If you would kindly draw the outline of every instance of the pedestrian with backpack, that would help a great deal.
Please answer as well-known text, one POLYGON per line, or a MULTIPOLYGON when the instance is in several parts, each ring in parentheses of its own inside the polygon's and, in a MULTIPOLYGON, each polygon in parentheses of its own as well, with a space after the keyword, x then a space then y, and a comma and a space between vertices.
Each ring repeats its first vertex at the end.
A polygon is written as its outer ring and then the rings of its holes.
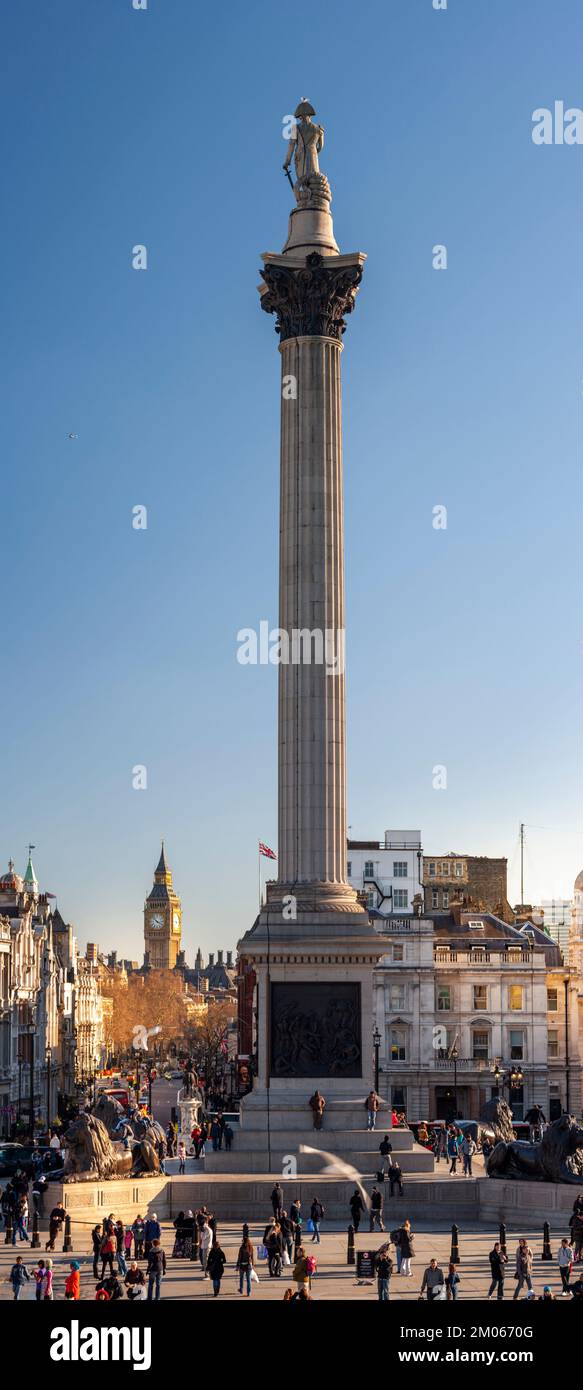
POLYGON ((320 1243, 320 1225, 324 1215, 324 1208, 318 1198, 314 1196, 310 1211, 310 1216, 313 1231, 312 1238, 312 1243, 320 1243))

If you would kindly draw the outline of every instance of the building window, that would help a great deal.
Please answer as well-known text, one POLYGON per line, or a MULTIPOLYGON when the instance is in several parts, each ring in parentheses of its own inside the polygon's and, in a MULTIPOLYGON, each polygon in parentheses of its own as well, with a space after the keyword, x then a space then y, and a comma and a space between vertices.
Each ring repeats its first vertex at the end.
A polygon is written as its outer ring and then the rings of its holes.
POLYGON ((436 877, 436 866, 435 862, 429 862, 429 877, 436 877))
POLYGON ((392 958, 394 962, 402 962, 404 959, 404 948, 403 944, 394 944, 392 950, 392 958))
POLYGON ((559 1054, 558 1045, 558 1029, 548 1029, 548 1058, 549 1060, 557 1058, 559 1054))
POLYGON ((522 1011, 523 1007, 523 987, 520 985, 509 985, 509 1007, 511 1011, 522 1011))
POLYGON ((439 905, 439 893, 437 889, 432 889, 432 908, 437 909, 439 905))
POLYGON ((408 866, 406 861, 393 861, 393 877, 408 877, 408 866))
POLYGON ((558 992, 557 988, 547 989, 547 1008, 548 1012, 558 1012, 558 992))
POLYGON ((452 1006, 451 997, 451 986, 448 984, 440 984, 437 988, 437 1011, 450 1011, 452 1006))
POLYGON ((446 861, 441 864, 442 875, 449 878, 450 868, 449 862, 446 861))
POLYGON ((404 1110, 406 1114, 407 1102, 407 1092, 406 1088, 396 1086, 391 1088, 391 1104, 394 1109, 398 1111, 404 1110))
POLYGON ((449 891, 444 889, 442 897, 443 907, 448 909, 449 905, 449 891))
POLYGON ((393 893, 393 903, 395 909, 402 909, 408 907, 408 890, 400 889, 395 889, 393 893))
POLYGON ((392 1012, 404 1010, 406 1006, 405 999, 405 985, 390 985, 389 994, 390 1008, 392 1012))
POLYGON ((402 1028, 390 1028, 389 1033, 390 1043, 389 1048, 389 1052, 392 1063, 393 1062, 406 1060, 406 1031, 402 1028))
POLYGON ((475 1029, 472 1034, 472 1056, 474 1060, 487 1060, 489 1056, 489 1034, 487 1030, 479 1030, 475 1029))
POLYGON ((369 909, 375 908, 376 904, 376 895, 373 889, 367 893, 367 905, 369 909))
POLYGON ((473 998, 474 1002, 473 1006, 475 1010, 486 1010, 488 1006, 487 1003, 487 985, 474 985, 473 990, 473 998))
POLYGON ((462 863, 455 863, 455 877, 463 877, 463 867, 462 863))
POLYGON ((364 868, 364 875, 365 879, 374 877, 374 861, 365 861, 364 868))
POLYGON ((511 1060, 523 1060, 524 1056, 524 1038, 522 1030, 510 1030, 509 1034, 510 1052, 510 1056, 511 1060))
POLYGON ((352 875, 352 865, 351 861, 347 861, 347 876, 349 879, 352 875))

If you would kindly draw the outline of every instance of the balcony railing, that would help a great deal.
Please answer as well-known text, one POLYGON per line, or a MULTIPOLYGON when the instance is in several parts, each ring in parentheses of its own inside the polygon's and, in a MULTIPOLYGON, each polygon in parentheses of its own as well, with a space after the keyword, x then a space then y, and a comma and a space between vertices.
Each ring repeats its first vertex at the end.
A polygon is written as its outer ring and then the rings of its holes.
MULTIPOLYGON (((487 949, 475 948, 468 951, 436 947, 434 955, 435 963, 445 965, 452 964, 463 965, 468 967, 494 964, 500 967, 507 966, 518 968, 533 965, 535 958, 531 951, 512 952, 504 951, 497 952, 487 949)), ((540 962, 544 967, 544 958, 541 953, 540 962)))

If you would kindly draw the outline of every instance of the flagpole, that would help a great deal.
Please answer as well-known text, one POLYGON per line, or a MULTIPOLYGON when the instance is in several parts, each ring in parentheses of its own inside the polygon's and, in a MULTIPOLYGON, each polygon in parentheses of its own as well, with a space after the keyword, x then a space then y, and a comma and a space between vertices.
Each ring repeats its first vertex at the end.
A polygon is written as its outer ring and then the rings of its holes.
POLYGON ((261 911, 261 905, 262 907, 261 898, 261 859, 260 842, 258 842, 258 868, 259 890, 259 911, 261 911))

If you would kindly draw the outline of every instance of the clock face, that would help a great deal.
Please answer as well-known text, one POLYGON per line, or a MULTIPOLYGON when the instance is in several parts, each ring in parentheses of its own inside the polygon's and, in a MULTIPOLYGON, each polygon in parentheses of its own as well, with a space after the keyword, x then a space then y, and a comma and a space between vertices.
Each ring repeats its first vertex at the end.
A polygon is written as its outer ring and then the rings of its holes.
POLYGON ((173 922, 174 930, 178 932, 180 925, 180 919, 179 915, 176 911, 173 917, 173 922))
POLYGON ((160 929, 163 927, 164 921, 163 915, 158 913, 153 913, 150 918, 150 927, 153 929, 160 929))

